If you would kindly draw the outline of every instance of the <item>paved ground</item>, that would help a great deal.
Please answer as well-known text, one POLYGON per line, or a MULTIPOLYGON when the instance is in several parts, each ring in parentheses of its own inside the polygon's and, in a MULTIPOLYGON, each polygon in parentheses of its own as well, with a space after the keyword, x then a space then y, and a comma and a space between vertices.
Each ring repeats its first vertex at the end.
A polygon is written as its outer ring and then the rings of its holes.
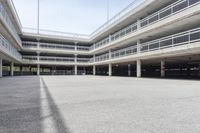
POLYGON ((174 80, 150 79, 142 79, 118 77, 101 77, 85 76, 81 77, 70 76, 52 77, 22 77, 4 78, 0 79, 0 133, 85 133, 200 133, 200 81, 174 80))

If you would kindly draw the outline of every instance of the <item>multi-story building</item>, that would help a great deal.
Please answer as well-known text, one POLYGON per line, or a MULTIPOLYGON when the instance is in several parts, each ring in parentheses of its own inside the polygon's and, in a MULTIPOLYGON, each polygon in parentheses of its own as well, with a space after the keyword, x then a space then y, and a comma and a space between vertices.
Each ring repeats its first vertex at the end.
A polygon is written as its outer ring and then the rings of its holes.
POLYGON ((91 74, 96 75, 150 77, 193 77, 197 78, 200 77, 200 0, 141 0, 131 4, 125 9, 110 20, 90 35, 86 35, 66 33, 43 30, 27 29, 23 29, 21 25, 14 6, 11 0, 0 0, 0 76, 17 75, 82 75, 91 74))

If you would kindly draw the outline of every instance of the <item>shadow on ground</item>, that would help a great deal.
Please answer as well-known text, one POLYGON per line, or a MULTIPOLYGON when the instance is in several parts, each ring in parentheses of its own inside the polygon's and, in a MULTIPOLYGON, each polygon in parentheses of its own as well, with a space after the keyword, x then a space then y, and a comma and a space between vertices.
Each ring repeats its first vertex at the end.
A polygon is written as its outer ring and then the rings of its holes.
POLYGON ((43 121, 45 119, 41 114, 42 108, 41 101, 43 100, 47 100, 48 105, 49 107, 50 117, 52 117, 53 125, 54 123, 54 129, 51 131, 58 133, 71 133, 66 125, 64 120, 60 113, 60 112, 52 97, 44 80, 39 77, 34 76, 36 77, 22 77, 8 78, 4 78, 0 79, 0 133, 42 133, 44 132, 43 128, 44 124, 43 121), (41 84, 43 84, 44 93, 46 94, 46 99, 41 98, 41 84))

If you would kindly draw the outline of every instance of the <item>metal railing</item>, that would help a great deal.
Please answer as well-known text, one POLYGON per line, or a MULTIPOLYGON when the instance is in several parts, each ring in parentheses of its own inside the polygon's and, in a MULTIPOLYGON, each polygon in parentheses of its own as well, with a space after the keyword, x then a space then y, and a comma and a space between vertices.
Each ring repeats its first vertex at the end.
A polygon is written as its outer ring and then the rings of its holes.
POLYGON ((195 42, 199 42, 200 40, 200 28, 195 29, 191 30, 176 34, 162 38, 148 42, 141 44, 140 52, 146 52, 158 50, 172 47, 176 47, 177 46, 189 44, 195 42))
POLYGON ((0 49, 11 56, 19 61, 21 61, 22 57, 20 53, 16 50, 17 49, 13 47, 0 33, 0 49))
POLYGON ((36 62, 36 63, 43 62, 65 62, 76 63, 76 59, 77 61, 77 63, 87 63, 91 62, 91 58, 77 58, 77 59, 73 57, 58 57, 42 56, 24 56, 26 55, 22 56, 23 61, 29 62, 33 62, 31 63, 36 62))
POLYGON ((132 33, 137 30, 137 22, 136 22, 131 25, 121 30, 116 33, 115 32, 112 36, 111 34, 111 41, 114 41, 129 34, 132 33))
POLYGON ((189 7, 193 6, 200 3, 200 0, 180 0, 156 12, 151 15, 148 16, 141 20, 140 19, 140 24, 141 28, 145 27, 151 24, 162 20, 173 15, 186 9, 189 7))
POLYGON ((135 45, 130 47, 129 47, 115 51, 114 50, 111 54, 111 56, 114 60, 114 58, 119 58, 125 56, 132 55, 137 53, 137 45, 135 45))
POLYGON ((95 49, 99 47, 103 46, 109 43, 110 41, 109 42, 109 37, 107 37, 102 40, 94 44, 93 48, 95 49))
POLYGON ((17 41, 18 45, 21 45, 21 40, 12 22, 10 19, 10 18, 3 6, 1 2, 0 3, 0 19, 3 21, 7 28, 15 39, 17 41))
POLYGON ((22 44, 23 47, 26 48, 35 48, 50 49, 65 50, 70 50, 75 51, 76 49, 77 46, 77 51, 89 51, 90 47, 83 46, 67 45, 63 44, 47 43, 43 43, 39 42, 39 43, 37 42, 23 41, 22 44))
POLYGON ((102 61, 110 59, 109 58, 109 53, 106 53, 95 57, 95 62, 99 62, 102 61))

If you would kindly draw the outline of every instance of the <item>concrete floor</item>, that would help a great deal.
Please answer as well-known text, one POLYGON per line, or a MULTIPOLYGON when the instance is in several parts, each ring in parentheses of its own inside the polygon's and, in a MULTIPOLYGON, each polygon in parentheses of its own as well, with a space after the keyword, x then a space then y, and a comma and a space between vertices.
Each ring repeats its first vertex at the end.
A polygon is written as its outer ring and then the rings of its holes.
POLYGON ((70 76, 47 76, 43 77, 22 77, 4 78, 0 79, 0 133, 85 133, 200 133, 200 81, 175 80, 153 79, 144 79, 117 77, 70 76))

